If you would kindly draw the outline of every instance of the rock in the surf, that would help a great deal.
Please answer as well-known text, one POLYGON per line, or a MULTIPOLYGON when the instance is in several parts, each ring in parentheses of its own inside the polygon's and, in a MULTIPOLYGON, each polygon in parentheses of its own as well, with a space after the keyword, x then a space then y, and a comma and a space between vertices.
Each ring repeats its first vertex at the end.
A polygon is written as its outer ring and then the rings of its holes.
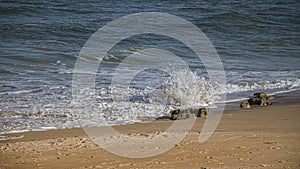
POLYGON ((188 119, 192 117, 192 114, 195 114, 193 113, 194 109, 190 108, 189 109, 183 110, 181 110, 177 117, 177 119, 188 119))
POLYGON ((248 99, 249 104, 252 105, 268 105, 266 104, 267 100, 266 98, 257 98, 256 97, 248 99))
POLYGON ((178 109, 170 111, 171 116, 170 119, 172 120, 176 120, 180 112, 180 109, 178 109))
POLYGON ((209 111, 205 108, 201 108, 198 110, 197 117, 206 117, 208 112, 209 111))
POLYGON ((208 113, 208 109, 206 108, 202 108, 198 109, 188 108, 190 109, 180 110, 181 109, 171 110, 170 113, 170 119, 173 120, 188 119, 196 115, 198 117, 206 117, 208 113))
POLYGON ((192 117, 194 114, 195 116, 195 109, 190 108, 188 109, 182 110, 178 109, 170 111, 171 116, 170 117, 171 120, 175 120, 188 119, 192 117))
POLYGON ((167 115, 162 116, 155 119, 157 120, 167 120, 171 119, 171 116, 167 115))
POLYGON ((242 108, 251 108, 251 107, 248 101, 247 100, 243 102, 240 104, 241 109, 242 108))
POLYGON ((268 98, 267 93, 263 92, 257 92, 259 93, 254 93, 254 96, 257 98, 267 98, 267 96, 268 98))
POLYGON ((259 93, 254 93, 254 97, 251 98, 241 103, 240 106, 242 108, 250 108, 252 104, 253 105, 259 105, 263 106, 270 105, 273 104, 267 100, 273 99, 276 97, 274 96, 268 96, 266 92, 257 92, 259 93))

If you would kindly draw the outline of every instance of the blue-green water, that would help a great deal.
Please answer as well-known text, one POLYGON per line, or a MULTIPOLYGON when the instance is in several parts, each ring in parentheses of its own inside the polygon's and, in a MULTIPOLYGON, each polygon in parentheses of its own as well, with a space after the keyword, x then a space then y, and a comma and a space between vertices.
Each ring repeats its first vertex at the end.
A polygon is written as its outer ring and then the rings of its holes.
MULTIPOLYGON (((282 0, 253 2, 249 1, 198 1, 194 2, 176 1, 133 1, 129 2, 107 1, 23 1, 0 1, 0 8, 0 110, 1 114, 0 127, 0 132, 6 132, 14 130, 39 129, 46 127, 72 127, 77 126, 71 105, 72 97, 72 72, 78 55, 81 49, 90 36, 101 27, 120 17, 139 12, 163 12, 183 18, 194 24, 203 31, 215 47, 223 64, 226 73, 227 85, 225 90, 228 100, 241 99, 250 96, 254 92, 265 90, 271 93, 299 89, 300 83, 300 37, 299 28, 300 24, 299 7, 299 2, 282 0)), ((128 53, 133 53, 140 49, 157 47, 171 51, 181 57, 199 77, 203 76, 207 78, 205 68, 199 60, 194 60, 186 46, 170 38, 156 35, 146 34, 128 38, 117 45, 109 54, 99 69, 96 80, 96 88, 99 110, 98 117, 100 121, 88 121, 88 116, 86 124, 106 125, 124 123, 135 121, 134 117, 120 114, 116 114, 113 118, 107 118, 105 112, 110 108, 111 100, 109 85, 111 81, 111 74, 115 68, 128 53)), ((132 84, 134 89, 130 96, 133 101, 143 101, 143 97, 149 97, 145 89, 157 88, 169 75, 156 71, 145 71, 135 78, 132 84)), ((145 112, 153 110, 158 111, 157 107, 145 103, 140 109, 145 108, 145 112)), ((161 115, 155 113, 151 116, 161 115)))

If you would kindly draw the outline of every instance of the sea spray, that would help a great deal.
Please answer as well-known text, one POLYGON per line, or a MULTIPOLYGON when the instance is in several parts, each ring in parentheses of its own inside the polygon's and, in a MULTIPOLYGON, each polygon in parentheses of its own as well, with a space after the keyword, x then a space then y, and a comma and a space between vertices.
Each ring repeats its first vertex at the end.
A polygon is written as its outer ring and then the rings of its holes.
POLYGON ((173 70, 169 80, 168 82, 168 86, 166 90, 167 95, 172 99, 171 103, 179 104, 183 106, 182 109, 206 107, 214 103, 214 101, 218 99, 218 88, 220 87, 218 84, 210 82, 209 80, 205 79, 205 77, 197 76, 195 72, 193 72, 188 69, 183 69, 181 70, 173 70))

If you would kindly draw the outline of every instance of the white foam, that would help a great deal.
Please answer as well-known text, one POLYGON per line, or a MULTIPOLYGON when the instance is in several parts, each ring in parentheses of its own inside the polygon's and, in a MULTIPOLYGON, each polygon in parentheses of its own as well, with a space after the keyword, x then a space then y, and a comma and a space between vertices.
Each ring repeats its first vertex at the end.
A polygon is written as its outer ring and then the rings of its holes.
MULTIPOLYGON (((89 126, 104 126, 119 125, 137 122, 144 117, 153 118, 164 115, 169 114, 169 111, 177 108, 184 109, 189 108, 212 107, 219 102, 217 97, 221 93, 225 93, 232 96, 226 102, 231 102, 243 100, 252 95, 253 92, 269 90, 271 95, 289 91, 298 90, 300 87, 300 78, 288 78, 283 80, 265 81, 254 81, 229 83, 225 86, 210 82, 207 78, 199 76, 189 70, 184 69, 182 70, 174 69, 168 78, 161 84, 153 80, 149 83, 144 81, 136 86, 128 88, 128 92, 121 90, 116 93, 116 97, 123 98, 131 98, 131 100, 121 99, 121 102, 111 102, 113 88, 107 87, 97 87, 97 94, 94 100, 85 99, 81 100, 77 103, 69 104, 72 98, 68 87, 58 86, 46 86, 39 91, 32 94, 34 97, 22 100, 22 96, 27 96, 27 89, 9 93, 16 95, 20 94, 20 99, 15 102, 0 102, 2 111, 7 111, 6 116, 1 119, 6 124, 1 129, 2 132, 17 132, 34 131, 89 126), (9 112, 20 112, 18 116, 14 116, 14 113, 9 114, 9 112), (33 113, 35 112, 43 112, 40 114, 33 113), (150 86, 156 83, 160 84, 158 85, 150 86), (14 110, 10 110, 13 106, 14 110)), ((81 93, 84 96, 89 94, 86 90, 82 89, 81 93)))
POLYGON ((283 89, 288 90, 298 88, 300 87, 300 79, 296 78, 291 78, 284 80, 268 81, 250 82, 245 82, 237 84, 226 84, 228 85, 224 88, 227 89, 223 92, 230 93, 235 93, 247 91, 265 90, 270 89, 283 89))

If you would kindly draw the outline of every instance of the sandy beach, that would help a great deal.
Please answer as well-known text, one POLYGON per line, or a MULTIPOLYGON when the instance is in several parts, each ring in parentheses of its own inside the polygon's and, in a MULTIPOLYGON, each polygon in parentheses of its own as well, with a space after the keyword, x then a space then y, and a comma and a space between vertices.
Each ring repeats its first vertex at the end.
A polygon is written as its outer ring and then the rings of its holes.
POLYGON ((0 1, 0 35, 1 39, 0 48, 0 169, 79 169, 83 168, 124 169, 251 169, 300 169, 300 72, 299 5, 293 1, 278 0, 266 1, 238 1, 234 0, 218 1, 150 1, 140 0, 136 1, 86 0, 69 1, 29 0, 0 1))
MULTIPOLYGON (((250 109, 242 109, 226 110, 218 127, 213 135, 207 142, 200 144, 198 141, 200 130, 206 118, 198 118, 193 128, 185 139, 170 150, 157 156, 146 158, 127 158, 118 156, 108 152, 92 142, 84 131, 80 128, 74 129, 70 129, 17 133, 9 134, 14 136, 25 135, 22 139, 0 140, 0 168, 96 168, 207 168, 300 168, 300 101, 298 95, 299 92, 287 94, 281 94, 280 97, 274 100, 272 106, 257 106, 250 109)), ((138 135, 146 137, 152 134, 166 130, 174 121, 154 121, 150 123, 137 123, 128 125, 116 126, 114 128, 124 134, 131 135, 138 135)))

